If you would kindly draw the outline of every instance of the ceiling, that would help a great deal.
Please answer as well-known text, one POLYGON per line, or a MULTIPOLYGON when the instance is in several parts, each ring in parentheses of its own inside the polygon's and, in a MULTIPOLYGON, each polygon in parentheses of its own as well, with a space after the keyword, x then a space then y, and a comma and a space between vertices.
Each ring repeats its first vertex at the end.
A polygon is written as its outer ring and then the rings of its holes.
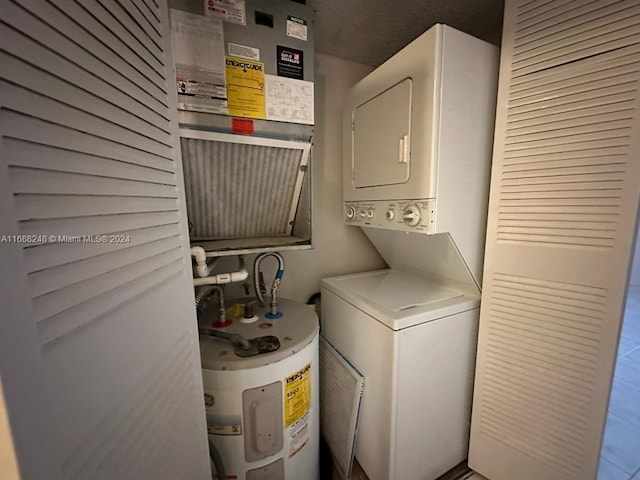
POLYGON ((378 66, 412 40, 436 23, 444 23, 464 32, 498 45, 500 44, 504 0, 308 0, 307 3, 315 9, 315 50, 321 52, 374 67, 378 66))

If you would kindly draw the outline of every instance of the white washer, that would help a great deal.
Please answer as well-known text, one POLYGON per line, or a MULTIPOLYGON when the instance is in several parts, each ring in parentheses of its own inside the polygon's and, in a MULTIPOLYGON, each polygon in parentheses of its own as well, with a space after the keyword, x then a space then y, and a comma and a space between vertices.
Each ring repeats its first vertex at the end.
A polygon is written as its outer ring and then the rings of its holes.
POLYGON ((371 480, 430 480, 438 477, 465 459, 467 454, 479 302, 478 295, 468 294, 407 272, 391 269, 324 279, 322 283, 322 331, 343 355, 347 357, 364 375, 365 383, 355 457, 371 480))

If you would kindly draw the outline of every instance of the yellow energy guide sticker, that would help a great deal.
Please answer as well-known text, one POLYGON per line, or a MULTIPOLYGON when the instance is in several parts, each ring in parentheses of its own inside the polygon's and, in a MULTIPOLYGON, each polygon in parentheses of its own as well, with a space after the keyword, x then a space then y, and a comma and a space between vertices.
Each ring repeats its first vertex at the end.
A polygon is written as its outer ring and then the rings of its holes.
POLYGON ((311 365, 307 364, 304 368, 285 378, 285 396, 284 415, 285 427, 289 427, 309 411, 311 404, 311 365))
POLYGON ((254 61, 242 58, 226 56, 226 82, 228 110, 229 115, 241 116, 245 117, 261 119, 266 118, 265 111, 265 78, 264 63, 254 61))

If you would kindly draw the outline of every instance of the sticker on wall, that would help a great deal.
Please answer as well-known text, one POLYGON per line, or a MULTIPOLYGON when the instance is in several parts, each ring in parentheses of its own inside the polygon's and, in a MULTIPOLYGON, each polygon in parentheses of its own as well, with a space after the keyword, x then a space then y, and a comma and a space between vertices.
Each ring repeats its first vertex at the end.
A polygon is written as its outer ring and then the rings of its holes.
POLYGON ((314 125, 314 86, 313 82, 299 80, 267 74, 265 77, 266 101, 266 119, 271 120, 314 125))
POLYGON ((223 29, 222 21, 171 9, 171 35, 175 61, 176 77, 176 85, 178 96, 178 109, 215 113, 226 113, 226 100, 224 52, 223 29))
POLYGON ((307 21, 303 19, 297 17, 291 16, 287 16, 286 29, 286 34, 291 37, 299 39, 307 42, 307 21))
POLYGON ((228 45, 228 52, 229 56, 244 58, 255 61, 260 61, 260 50, 257 48, 237 44, 229 42, 228 45))
POLYGON ((246 59, 228 56, 226 59, 226 70, 228 105, 228 114, 236 116, 263 119, 265 118, 265 83, 264 64, 246 59))
POLYGON ((228 22, 242 25, 246 25, 246 11, 245 0, 204 0, 205 15, 216 17, 228 22))
POLYGON ((279 76, 303 80, 303 51, 283 46, 277 45, 277 75, 279 76))
POLYGON ((304 416, 309 411, 311 404, 311 365, 307 364, 305 367, 285 378, 285 394, 284 417, 285 426, 289 427, 304 416))

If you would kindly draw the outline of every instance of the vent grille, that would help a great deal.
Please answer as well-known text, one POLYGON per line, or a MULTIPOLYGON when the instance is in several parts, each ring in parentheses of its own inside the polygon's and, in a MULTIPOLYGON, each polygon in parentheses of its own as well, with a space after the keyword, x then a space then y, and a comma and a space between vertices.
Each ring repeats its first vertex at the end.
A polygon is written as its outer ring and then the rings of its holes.
MULTIPOLYGON (((189 270, 185 265, 187 241, 178 163, 173 69, 168 56, 167 3, 153 0, 56 0, 29 2, 6 0, 0 10, 0 120, 2 185, 7 185, 9 235, 16 235, 17 245, 7 245, 21 261, 20 287, 25 277, 31 304, 29 318, 7 319, 9 331, 24 332, 24 323, 33 320, 28 334, 17 338, 32 338, 34 328, 41 351, 24 355, 35 372, 33 394, 46 398, 45 408, 35 416, 46 421, 47 440, 33 451, 53 445, 55 468, 67 478, 203 478, 208 470, 199 383, 194 327, 184 320, 193 312, 189 270)), ((24 340, 27 352, 32 352, 31 340, 24 340)))
POLYGON ((290 235, 300 194, 306 160, 303 150, 299 148, 289 148, 191 138, 181 138, 185 178, 187 207, 190 224, 190 235, 192 240, 233 239, 290 235))
POLYGON ((500 242, 561 247, 574 246, 593 249, 612 249, 615 244, 623 191, 622 187, 628 168, 627 164, 640 64, 640 54, 634 49, 627 49, 555 68, 552 72, 542 72, 531 74, 512 85, 510 91, 498 214, 497 238, 500 242))
MULTIPOLYGON (((166 444, 177 441, 188 441, 189 434, 194 431, 193 415, 183 415, 201 399, 197 392, 197 381, 193 374, 195 368, 191 363, 190 350, 194 347, 185 335, 172 346, 164 358, 143 376, 144 380, 136 391, 113 407, 103 422, 81 440, 73 451, 73 455, 65 459, 62 466, 65 477, 71 480, 129 478, 143 478, 151 474, 150 465, 157 476, 168 478, 179 478, 186 469, 172 455, 169 461, 163 454, 163 449, 144 452, 148 458, 141 459, 136 455, 130 454, 140 445, 166 444), (111 466, 105 470, 104 464, 111 466)), ((177 459, 183 461, 195 461, 196 452, 190 452, 190 457, 177 459)))
POLYGON ((492 294, 484 303, 489 319, 486 346, 485 377, 481 387, 482 405, 480 420, 482 433, 566 473, 567 478, 577 478, 582 462, 582 443, 587 431, 592 393, 599 350, 599 340, 605 309, 606 289, 569 283, 539 280, 497 273, 493 277, 492 294))
POLYGON ((585 2, 584 0, 543 1, 524 2, 519 6, 513 55, 512 74, 514 78, 613 50, 640 42, 640 5, 634 0, 623 1, 611 0, 585 2))

